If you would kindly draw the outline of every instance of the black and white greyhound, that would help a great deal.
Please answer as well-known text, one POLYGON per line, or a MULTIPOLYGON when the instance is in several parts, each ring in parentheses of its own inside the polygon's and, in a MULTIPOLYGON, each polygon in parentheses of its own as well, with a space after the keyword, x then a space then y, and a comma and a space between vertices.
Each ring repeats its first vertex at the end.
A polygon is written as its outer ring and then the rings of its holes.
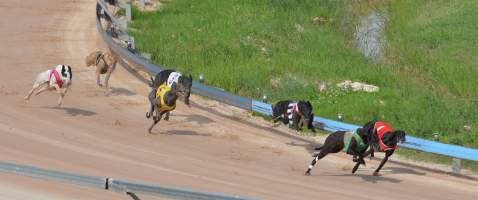
POLYGON ((184 103, 189 106, 189 99, 191 91, 192 83, 193 81, 191 75, 187 76, 182 75, 181 73, 174 71, 176 70, 171 70, 167 69, 169 70, 164 70, 158 73, 155 77, 152 87, 157 88, 161 85, 165 83, 167 84, 167 86, 171 87, 173 83, 176 83, 178 87, 178 91, 179 93, 183 98, 184 103))
POLYGON ((277 123, 279 120, 283 122, 283 124, 289 124, 289 127, 296 129, 298 131, 302 130, 303 125, 306 124, 309 130, 315 133, 315 129, 313 125, 314 114, 313 113, 313 107, 309 101, 301 101, 295 102, 288 100, 280 101, 273 105, 273 115, 274 123, 277 123))
POLYGON ((25 102, 27 102, 35 90, 37 95, 47 90, 56 90, 59 96, 59 98, 57 102, 60 107, 64 97, 72 83, 72 70, 71 66, 67 65, 58 65, 51 69, 42 72, 38 74, 35 80, 32 88, 24 98, 25 102))

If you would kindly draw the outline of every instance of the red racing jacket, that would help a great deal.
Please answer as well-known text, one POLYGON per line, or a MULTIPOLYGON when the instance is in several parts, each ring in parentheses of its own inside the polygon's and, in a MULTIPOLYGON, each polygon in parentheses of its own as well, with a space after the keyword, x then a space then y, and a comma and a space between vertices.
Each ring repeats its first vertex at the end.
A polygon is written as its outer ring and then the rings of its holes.
POLYGON ((61 79, 61 78, 57 70, 55 69, 57 68, 52 68, 54 69, 51 69, 48 82, 48 83, 50 87, 50 82, 53 76, 55 78, 57 85, 58 83, 59 88, 62 88, 63 82, 61 79))
POLYGON ((397 146, 388 146, 383 143, 382 139, 383 135, 390 133, 395 130, 386 122, 377 121, 374 125, 373 133, 374 132, 377 136, 380 147, 380 151, 394 150, 397 149, 397 146))

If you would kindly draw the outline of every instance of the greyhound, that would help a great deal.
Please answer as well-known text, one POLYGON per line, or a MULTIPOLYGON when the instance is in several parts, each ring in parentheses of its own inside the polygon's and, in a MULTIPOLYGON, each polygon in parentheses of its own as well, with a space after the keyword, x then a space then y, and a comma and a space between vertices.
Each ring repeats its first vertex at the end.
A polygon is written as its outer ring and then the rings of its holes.
POLYGON ((146 113, 146 118, 153 116, 153 124, 149 127, 148 131, 150 134, 153 128, 161 119, 164 114, 165 116, 164 120, 168 121, 169 119, 170 112, 174 110, 176 106, 176 101, 178 98, 178 87, 176 83, 173 83, 171 87, 170 87, 165 84, 163 84, 158 87, 154 87, 153 83, 155 83, 151 77, 151 85, 150 85, 152 89, 148 96, 151 106, 149 112, 146 113), (152 115, 155 110, 156 115, 152 115))
POLYGON ((86 57, 85 62, 87 67, 92 66, 96 66, 96 84, 100 87, 104 86, 101 83, 100 77, 103 73, 105 76, 105 88, 109 89, 108 88, 108 82, 111 75, 115 69, 116 68, 117 60, 115 56, 112 53, 99 51, 95 51, 91 53, 86 57))
POLYGON ((49 70, 47 70, 38 74, 35 80, 32 88, 24 98, 25 102, 29 102, 28 101, 35 90, 37 95, 47 90, 51 90, 55 89, 59 95, 59 98, 57 102, 59 107, 61 106, 63 99, 72 83, 72 73, 71 66, 67 65, 59 65, 49 70))
POLYGON ((298 131, 302 130, 302 125, 307 124, 308 129, 315 133, 315 129, 312 123, 314 118, 313 109, 312 104, 308 101, 303 101, 293 102, 289 100, 284 100, 276 103, 273 107, 273 115, 274 123, 276 123, 280 120, 285 124, 289 124, 289 127, 294 128, 298 131))

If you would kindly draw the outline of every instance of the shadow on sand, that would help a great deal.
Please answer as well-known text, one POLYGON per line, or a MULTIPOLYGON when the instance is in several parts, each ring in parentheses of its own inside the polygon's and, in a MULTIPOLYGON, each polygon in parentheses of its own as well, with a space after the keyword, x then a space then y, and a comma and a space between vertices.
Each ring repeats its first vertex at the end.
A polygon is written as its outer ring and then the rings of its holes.
POLYGON ((165 132, 158 131, 154 131, 154 129, 151 134, 152 135, 168 135, 185 136, 211 136, 211 134, 201 134, 194 131, 188 130, 169 130, 165 132))
POLYGON ((62 110, 66 112, 66 114, 73 116, 90 116, 95 115, 98 113, 82 109, 77 108, 65 107, 45 107, 45 108, 58 110, 62 110))
POLYGON ((131 96, 136 95, 136 93, 124 88, 121 88, 111 87, 111 90, 108 95, 117 96, 131 96))

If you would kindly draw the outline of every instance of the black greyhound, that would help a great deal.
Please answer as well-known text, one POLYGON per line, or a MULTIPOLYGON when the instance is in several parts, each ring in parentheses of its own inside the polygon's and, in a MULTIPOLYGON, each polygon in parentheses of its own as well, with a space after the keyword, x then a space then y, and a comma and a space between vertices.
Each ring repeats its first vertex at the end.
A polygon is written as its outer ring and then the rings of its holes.
POLYGON ((177 83, 179 93, 183 98, 184 103, 189 106, 189 99, 191 91, 192 83, 192 79, 191 75, 187 76, 183 76, 182 74, 177 72, 173 70, 163 70, 156 75, 154 80, 153 83, 153 87, 157 88, 158 87, 162 84, 166 83, 167 85, 171 87, 172 83, 177 83))
POLYGON ((309 129, 315 133, 315 129, 313 125, 314 114, 313 113, 313 107, 309 101, 303 101, 293 102, 289 100, 284 100, 276 103, 273 107, 273 115, 274 123, 276 123, 280 120, 285 124, 289 124, 289 127, 294 128, 298 131, 302 130, 302 127, 305 123, 309 129))
POLYGON ((375 171, 373 175, 378 176, 381 169, 388 160, 388 159, 394 152, 397 148, 397 144, 405 142, 406 133, 401 130, 395 130, 387 123, 380 121, 374 121, 367 122, 360 130, 362 133, 359 134, 366 134, 371 139, 370 144, 370 149, 365 155, 366 157, 369 153, 373 158, 375 149, 380 152, 385 152, 385 156, 381 162, 379 166, 375 171))
POLYGON ((358 130, 354 132, 338 131, 331 134, 326 138, 325 142, 322 146, 315 149, 316 150, 320 150, 320 152, 313 155, 314 158, 305 173, 305 175, 310 175, 311 170, 318 161, 323 158, 330 153, 337 153, 345 148, 346 153, 354 156, 358 156, 358 160, 355 159, 352 161, 357 162, 352 170, 352 173, 355 173, 359 166, 361 164, 365 165, 365 162, 363 158, 366 152, 366 150, 369 144, 369 138, 367 134, 360 134, 364 131, 358 130))
POLYGON ((151 85, 152 89, 148 96, 151 106, 149 112, 145 113, 147 118, 153 117, 153 124, 149 127, 148 132, 151 133, 152 128, 159 122, 164 114, 166 115, 164 120, 168 121, 169 119, 170 112, 175 109, 176 105, 176 101, 178 98, 178 86, 174 82, 170 88, 164 84, 159 87, 154 87, 153 84, 154 82, 151 78, 151 85), (153 111, 156 111, 156 115, 153 116, 153 111), (161 93, 161 95, 157 94, 161 93))

